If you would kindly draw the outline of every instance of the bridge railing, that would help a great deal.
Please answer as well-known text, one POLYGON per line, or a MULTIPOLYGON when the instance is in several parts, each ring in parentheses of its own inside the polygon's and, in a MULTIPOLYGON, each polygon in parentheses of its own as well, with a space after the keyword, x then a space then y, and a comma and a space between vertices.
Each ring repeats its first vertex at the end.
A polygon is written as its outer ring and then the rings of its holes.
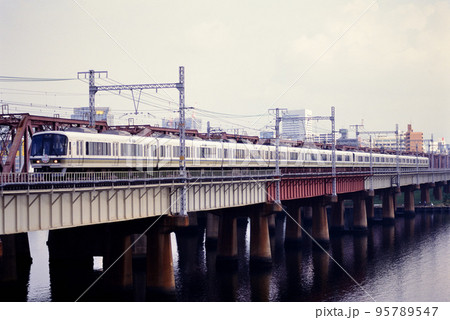
MULTIPOLYGON (((125 182, 142 181, 179 180, 183 179, 180 175, 179 171, 175 170, 166 171, 149 171, 97 172, 68 172, 64 173, 50 172, 18 173, 12 173, 0 174, 0 187, 11 185, 55 184, 62 183, 84 183, 93 182, 97 183, 108 182, 116 182, 121 181, 125 182)), ((203 170, 187 171, 187 180, 193 179, 210 178, 214 179, 229 178, 250 178, 269 177, 274 176, 274 170, 242 170, 203 170)))
MULTIPOLYGON (((160 181, 175 180, 179 181, 183 180, 178 170, 168 170, 166 171, 124 171, 112 172, 108 171, 100 172, 68 172, 64 173, 48 172, 20 173, 4 173, 0 174, 0 188, 17 185, 59 184, 78 183, 117 183, 115 182, 129 183, 142 181, 155 182, 160 181)), ((188 170, 186 180, 201 179, 235 179, 250 178, 254 179, 263 178, 276 179, 275 170, 270 169, 264 170, 236 169, 231 170, 188 170)), ((360 175, 371 176, 396 175, 398 171, 390 169, 386 170, 376 168, 372 171, 355 171, 337 172, 336 176, 360 175)), ((441 173, 444 172, 449 172, 449 169, 433 169, 423 168, 418 170, 414 168, 409 168, 400 170, 400 175, 441 173)), ((281 178, 298 177, 327 177, 331 176, 331 172, 299 172, 297 173, 282 173, 281 178)))

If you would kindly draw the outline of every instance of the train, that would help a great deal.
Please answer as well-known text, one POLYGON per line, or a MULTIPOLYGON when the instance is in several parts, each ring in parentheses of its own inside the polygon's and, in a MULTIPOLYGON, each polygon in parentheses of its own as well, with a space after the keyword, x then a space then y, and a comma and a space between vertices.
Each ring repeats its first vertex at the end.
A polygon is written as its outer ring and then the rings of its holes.
MULTIPOLYGON (((127 134, 117 131, 101 133, 69 131, 46 131, 35 133, 32 138, 30 157, 31 166, 35 172, 114 171, 137 170, 168 170, 180 168, 180 144, 179 137, 173 136, 147 137, 127 134)), ((188 137, 185 144, 185 163, 188 170, 203 169, 232 169, 236 168, 263 169, 276 168, 276 145, 243 143, 232 140, 206 140, 188 137)), ((327 170, 332 168, 332 150, 283 145, 279 147, 279 166, 284 170, 320 169, 327 170)), ((397 168, 397 156, 392 154, 384 154, 359 151, 348 151, 336 150, 336 169, 342 171, 369 168, 372 162, 373 168, 397 168)), ((406 168, 429 167, 429 158, 420 156, 399 155, 399 167, 406 168)))

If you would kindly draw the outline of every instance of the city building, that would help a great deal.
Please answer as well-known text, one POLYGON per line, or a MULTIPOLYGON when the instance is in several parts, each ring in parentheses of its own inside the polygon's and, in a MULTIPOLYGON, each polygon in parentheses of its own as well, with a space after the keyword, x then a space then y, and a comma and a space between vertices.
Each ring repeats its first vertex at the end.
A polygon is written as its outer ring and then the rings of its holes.
MULTIPOLYGON (((114 125, 114 117, 110 112, 110 108, 108 107, 96 107, 95 110, 96 112, 95 117, 95 121, 107 121, 108 125, 114 125)), ((71 119, 78 120, 85 120, 89 121, 90 109, 89 107, 82 107, 78 108, 73 108, 74 112, 71 116, 71 119)))
POLYGON ((330 133, 322 133, 320 134, 314 134, 313 138, 314 142, 328 144, 332 144, 333 142, 333 135, 330 133))
POLYGON ((448 154, 449 150, 448 147, 450 145, 446 144, 446 143, 444 138, 443 138, 439 141, 438 142, 438 152, 441 154, 448 154))
POLYGON ((264 131, 260 132, 260 138, 265 139, 271 139, 275 138, 275 133, 272 131, 264 131))
POLYGON ((348 129, 340 129, 339 132, 342 136, 336 140, 336 145, 342 146, 353 147, 358 148, 362 146, 368 146, 359 136, 355 138, 350 138, 348 134, 348 129))
POLYGON ((299 110, 289 110, 282 116, 281 121, 281 137, 284 139, 295 140, 299 140, 304 141, 308 139, 311 139, 313 135, 312 130, 312 126, 311 121, 303 118, 312 116, 312 111, 307 109, 301 109, 299 110))
MULTIPOLYGON (((376 148, 383 150, 397 150, 397 137, 394 135, 385 135, 381 136, 377 136, 373 137, 372 144, 373 147, 376 148)), ((405 133, 399 133, 399 139, 398 143, 399 151, 405 151, 405 133)))
MULTIPOLYGON (((196 130, 200 132, 202 127, 202 120, 198 119, 193 116, 189 117, 186 116, 185 121, 186 123, 185 128, 188 129, 196 130)), ((178 129, 179 127, 179 118, 172 118, 168 119, 164 118, 162 120, 162 127, 169 128, 173 128, 178 129)))
POLYGON ((410 123, 407 127, 408 129, 405 134, 405 151, 408 152, 423 152, 423 133, 421 132, 414 132, 410 123))

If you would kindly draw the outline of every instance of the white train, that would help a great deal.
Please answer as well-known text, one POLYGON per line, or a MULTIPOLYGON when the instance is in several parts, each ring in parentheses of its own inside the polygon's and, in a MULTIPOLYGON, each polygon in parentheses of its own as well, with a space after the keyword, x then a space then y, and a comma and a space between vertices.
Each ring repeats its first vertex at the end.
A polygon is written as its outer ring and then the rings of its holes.
MULTIPOLYGON (((174 169, 179 167, 180 146, 178 137, 146 137, 118 134, 92 133, 65 131, 49 131, 34 134, 32 139, 30 159, 34 171, 51 171, 64 172, 68 171, 133 170, 145 170, 174 169)), ((276 163, 275 146, 271 145, 250 144, 220 141, 212 141, 197 139, 186 139, 186 166, 190 169, 217 168, 274 168, 276 163)), ((279 146, 281 168, 331 168, 332 158, 332 150, 279 146)), ((336 166, 340 171, 344 168, 368 168, 370 164, 370 154, 365 152, 351 151, 336 151, 336 166)), ((395 155, 372 153, 373 168, 395 168, 397 164, 395 155)), ((428 158, 400 155, 400 167, 404 168, 429 167, 428 158)))

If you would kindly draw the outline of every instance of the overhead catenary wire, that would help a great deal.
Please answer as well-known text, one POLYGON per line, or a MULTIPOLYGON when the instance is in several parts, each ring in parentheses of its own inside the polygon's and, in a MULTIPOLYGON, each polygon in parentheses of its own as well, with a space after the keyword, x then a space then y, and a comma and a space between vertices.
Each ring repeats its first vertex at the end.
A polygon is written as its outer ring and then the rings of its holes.
POLYGON ((27 77, 7 76, 0 76, 0 82, 45 82, 64 81, 70 81, 77 80, 74 78, 41 78, 27 77))

